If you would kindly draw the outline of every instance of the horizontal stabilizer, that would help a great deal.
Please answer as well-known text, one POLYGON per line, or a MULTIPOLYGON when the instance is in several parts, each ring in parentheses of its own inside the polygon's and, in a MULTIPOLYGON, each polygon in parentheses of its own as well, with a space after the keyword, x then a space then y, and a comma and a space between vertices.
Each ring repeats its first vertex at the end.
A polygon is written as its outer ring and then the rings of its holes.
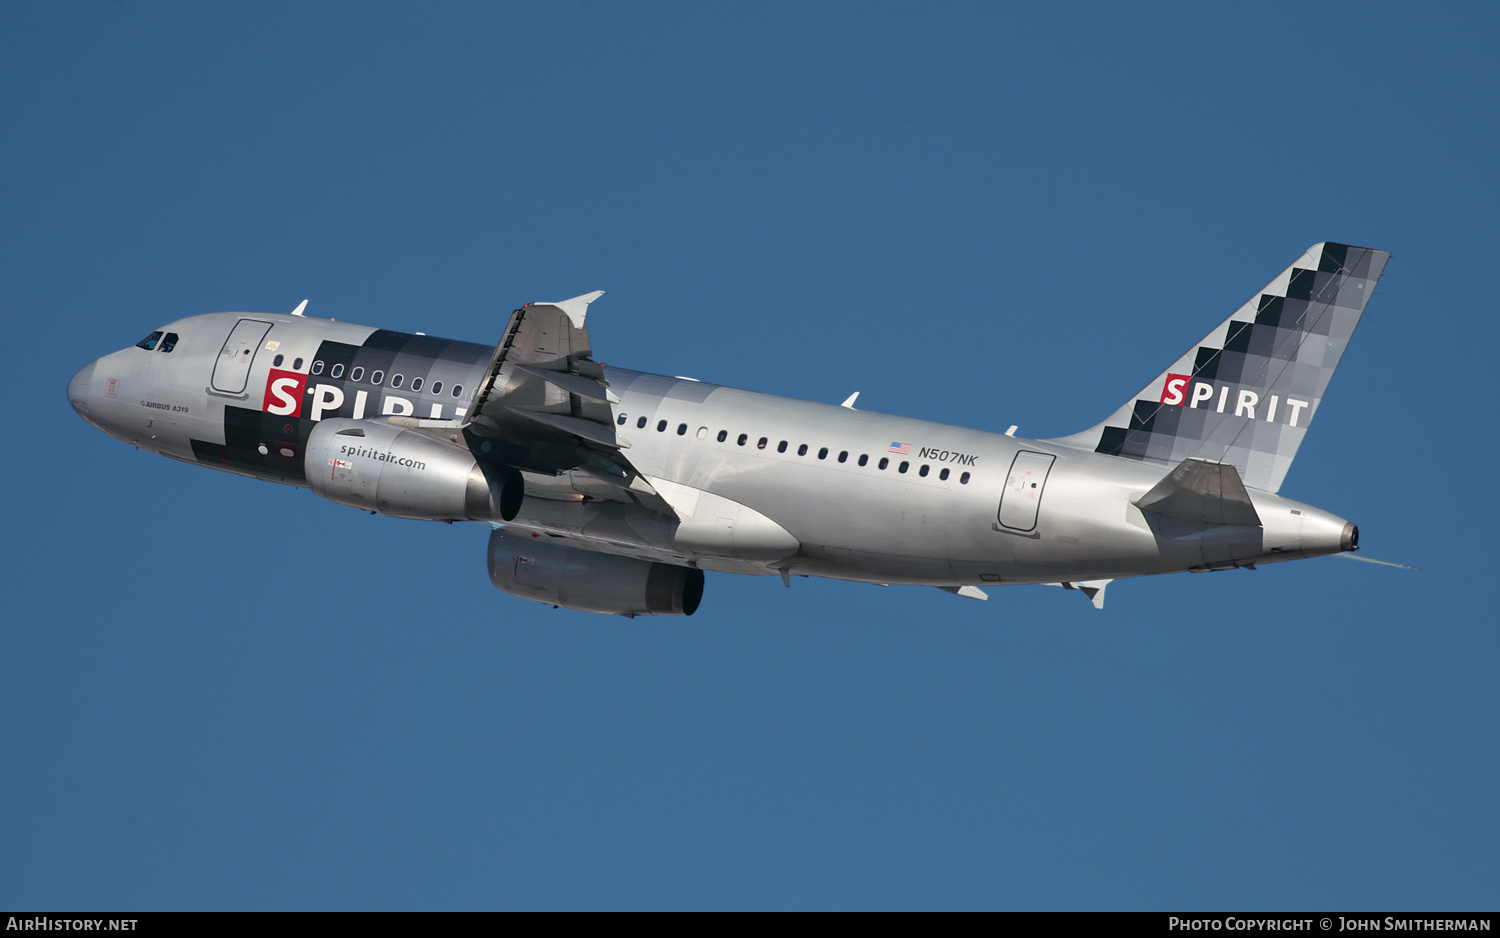
POLYGON ((1144 511, 1150 511, 1168 518, 1197 523, 1260 526, 1261 522, 1236 468, 1232 465, 1189 457, 1133 504, 1144 511))
POLYGON ((1395 568, 1411 570, 1418 570, 1419 568, 1391 561, 1388 561, 1353 553, 1346 552, 1330 555, 1342 558, 1377 565, 1395 568))

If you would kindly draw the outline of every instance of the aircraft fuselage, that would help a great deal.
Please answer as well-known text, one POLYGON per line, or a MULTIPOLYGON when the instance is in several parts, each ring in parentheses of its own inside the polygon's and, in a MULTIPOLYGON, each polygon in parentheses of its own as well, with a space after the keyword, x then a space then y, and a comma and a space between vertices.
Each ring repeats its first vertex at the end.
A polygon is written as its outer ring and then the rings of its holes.
MULTIPOLYGON (((506 530, 551 535, 588 550, 734 573, 812 575, 869 582, 946 586, 1090 581, 1177 571, 1224 569, 1349 550, 1352 525, 1331 514, 1268 492, 1248 492, 1261 525, 1209 524, 1165 518, 1134 504, 1163 478, 1163 467, 1041 441, 606 366, 615 434, 633 466, 667 495, 741 506, 791 537, 791 555, 775 557, 778 535, 757 541, 750 524, 722 517, 723 538, 691 539, 682 537, 672 519, 631 499, 583 467, 525 473, 526 499, 506 530)), ((82 369, 68 387, 73 406, 90 424, 138 448, 204 466, 290 485, 309 486, 309 473, 338 470, 308 461, 309 438, 320 422, 332 419, 461 422, 492 360, 492 346, 282 314, 215 313, 163 325, 155 348, 130 347, 106 356, 82 369)), ((349 458, 380 459, 389 455, 355 440, 349 458)))

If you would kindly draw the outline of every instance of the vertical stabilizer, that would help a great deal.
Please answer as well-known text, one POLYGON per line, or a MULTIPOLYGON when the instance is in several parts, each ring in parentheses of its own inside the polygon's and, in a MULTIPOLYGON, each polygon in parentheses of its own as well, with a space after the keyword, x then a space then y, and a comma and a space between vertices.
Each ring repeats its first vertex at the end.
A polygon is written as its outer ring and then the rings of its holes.
POLYGON ((1388 258, 1389 252, 1325 242, 1314 246, 1100 425, 1053 442, 1168 467, 1194 457, 1236 466, 1246 485, 1273 493, 1279 489, 1388 258))

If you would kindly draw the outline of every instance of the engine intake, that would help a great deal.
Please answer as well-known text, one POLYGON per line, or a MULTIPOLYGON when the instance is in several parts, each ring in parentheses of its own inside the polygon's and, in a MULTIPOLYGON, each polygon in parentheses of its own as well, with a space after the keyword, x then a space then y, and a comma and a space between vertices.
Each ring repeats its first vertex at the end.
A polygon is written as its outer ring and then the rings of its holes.
POLYGON ((604 554, 494 530, 488 546, 489 578, 498 589, 520 598, 581 611, 626 615, 693 615, 701 601, 705 577, 700 569, 604 554))
POLYGON ((443 521, 466 520, 511 520, 519 512, 525 489, 520 473, 512 469, 482 466, 457 435, 449 442, 384 421, 331 418, 320 421, 309 436, 304 465, 309 486, 316 494, 333 502, 398 517, 443 521))

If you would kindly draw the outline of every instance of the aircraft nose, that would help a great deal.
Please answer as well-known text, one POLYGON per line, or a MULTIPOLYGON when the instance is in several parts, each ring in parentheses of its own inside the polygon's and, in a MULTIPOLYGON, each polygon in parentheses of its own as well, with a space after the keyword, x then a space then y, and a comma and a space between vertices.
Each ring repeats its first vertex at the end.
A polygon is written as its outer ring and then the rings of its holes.
POLYGON ((74 375, 68 385, 67 394, 70 404, 79 415, 87 419, 89 402, 92 386, 92 380, 97 363, 90 363, 74 375))

